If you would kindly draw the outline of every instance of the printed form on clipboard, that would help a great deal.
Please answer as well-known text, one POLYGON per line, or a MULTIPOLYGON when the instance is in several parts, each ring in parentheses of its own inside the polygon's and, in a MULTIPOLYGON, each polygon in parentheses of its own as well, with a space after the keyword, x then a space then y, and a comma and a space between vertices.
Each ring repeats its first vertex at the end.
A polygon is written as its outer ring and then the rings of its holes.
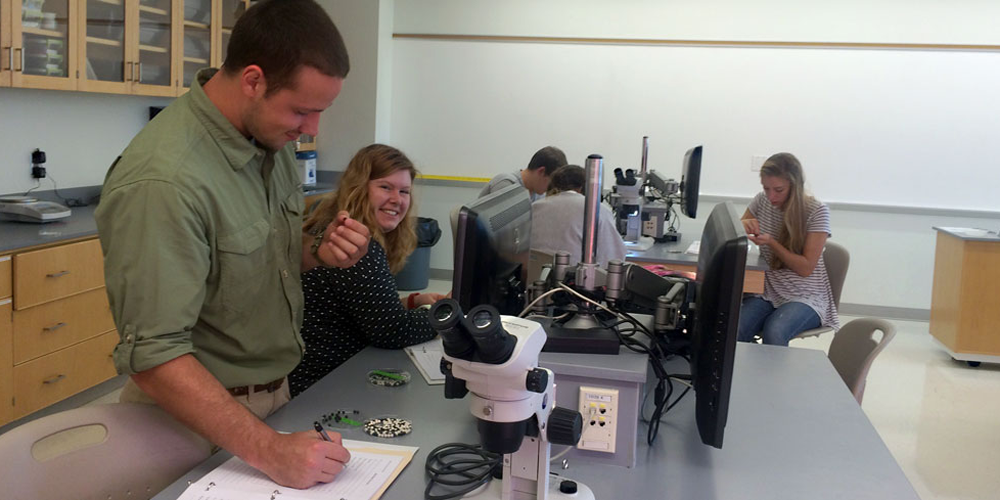
POLYGON ((420 372, 429 385, 437 385, 444 384, 445 380, 445 376, 440 371, 440 364, 443 354, 443 346, 440 337, 423 343, 403 348, 406 353, 420 372))
POLYGON ((321 483, 307 489, 297 489, 281 486, 237 457, 233 457, 188 487, 178 500, 377 500, 412 459, 418 448, 348 440, 343 440, 343 444, 351 453, 351 459, 346 468, 330 483, 321 483))

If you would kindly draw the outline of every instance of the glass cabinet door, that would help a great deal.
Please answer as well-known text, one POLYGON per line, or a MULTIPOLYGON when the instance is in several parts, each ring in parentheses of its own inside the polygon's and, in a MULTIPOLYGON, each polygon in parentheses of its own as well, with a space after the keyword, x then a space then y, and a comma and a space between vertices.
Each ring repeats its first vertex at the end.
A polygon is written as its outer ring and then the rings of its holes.
POLYGON ((135 77, 135 67, 127 56, 126 33, 126 9, 125 0, 84 0, 82 28, 85 32, 83 55, 79 89, 112 92, 124 92, 128 90, 128 85, 135 77))
POLYGON ((221 15, 221 24, 218 60, 220 66, 224 63, 229 41, 232 31, 237 19, 244 13, 248 6, 248 0, 222 0, 221 15))
POLYGON ((175 92, 172 75, 172 0, 139 0, 138 13, 138 44, 135 82, 138 86, 134 90, 138 93, 150 95, 173 95, 175 92))
POLYGON ((189 88, 199 70, 211 66, 213 50, 212 43, 212 25, 213 19, 212 0, 183 0, 184 5, 182 62, 182 88, 189 88))
POLYGON ((8 4, 8 0, 0 0, 0 86, 11 86, 11 71, 13 67, 13 48, 11 40, 10 25, 10 8, 8 4))
POLYGON ((76 72, 75 43, 77 39, 77 0, 14 0, 12 14, 13 65, 12 84, 16 86, 62 90, 75 90, 77 78, 76 72))

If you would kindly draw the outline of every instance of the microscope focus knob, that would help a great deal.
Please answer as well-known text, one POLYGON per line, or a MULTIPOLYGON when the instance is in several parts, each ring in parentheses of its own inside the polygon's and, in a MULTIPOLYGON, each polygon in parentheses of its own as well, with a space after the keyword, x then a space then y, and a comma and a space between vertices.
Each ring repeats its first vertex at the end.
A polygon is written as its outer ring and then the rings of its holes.
POLYGON ((525 384, 527 390, 537 393, 544 393, 547 387, 548 381, 548 371, 544 369, 536 368, 527 373, 525 384))
POLYGON ((578 443, 582 433, 583 421, 581 414, 577 411, 555 406, 550 414, 548 420, 547 436, 549 441, 554 444, 573 446, 578 443))

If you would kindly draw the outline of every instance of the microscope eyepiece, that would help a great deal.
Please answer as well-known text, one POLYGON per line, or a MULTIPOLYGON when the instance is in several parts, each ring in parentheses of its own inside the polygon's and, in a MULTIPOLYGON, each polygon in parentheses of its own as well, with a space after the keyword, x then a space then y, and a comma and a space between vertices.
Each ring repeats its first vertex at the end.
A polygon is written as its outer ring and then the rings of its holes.
POLYGON ((463 315, 459 304, 455 299, 446 298, 438 301, 430 308, 428 316, 431 327, 441 335, 443 347, 446 354, 458 359, 471 360, 474 354, 476 345, 463 324, 463 315))
POLYGON ((502 364, 510 359, 517 342, 516 338, 505 331, 502 325, 499 312, 493 307, 488 305, 480 305, 473 308, 466 316, 463 322, 466 331, 470 334, 476 345, 479 357, 485 364, 502 364))

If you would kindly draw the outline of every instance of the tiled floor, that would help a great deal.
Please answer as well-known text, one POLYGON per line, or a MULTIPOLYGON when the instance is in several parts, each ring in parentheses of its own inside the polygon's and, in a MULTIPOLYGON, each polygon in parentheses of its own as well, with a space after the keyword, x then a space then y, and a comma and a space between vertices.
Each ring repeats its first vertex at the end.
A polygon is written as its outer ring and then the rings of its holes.
MULTIPOLYGON (((1000 500, 1000 365, 986 365, 971 369, 964 363, 954 361, 933 342, 926 322, 892 321, 898 328, 897 335, 875 362, 869 374, 863 409, 910 481, 923 500, 1000 500)), ((819 338, 792 341, 792 347, 827 350, 832 335, 819 338)), ((450 283, 432 281, 427 290, 445 294, 450 287, 450 283)), ((87 404, 116 402, 119 390, 115 390, 87 404)), ((843 317, 845 323, 852 318, 843 317)))
MULTIPOLYGON (((926 322, 892 321, 897 327, 897 335, 874 362, 869 375, 862 407, 887 446, 923 500, 1000 500, 1000 365, 984 364, 975 369, 954 360, 932 341, 926 322)), ((833 336, 823 338, 792 341, 792 347, 827 349, 833 336)), ((852 318, 842 317, 844 323, 852 318)))

